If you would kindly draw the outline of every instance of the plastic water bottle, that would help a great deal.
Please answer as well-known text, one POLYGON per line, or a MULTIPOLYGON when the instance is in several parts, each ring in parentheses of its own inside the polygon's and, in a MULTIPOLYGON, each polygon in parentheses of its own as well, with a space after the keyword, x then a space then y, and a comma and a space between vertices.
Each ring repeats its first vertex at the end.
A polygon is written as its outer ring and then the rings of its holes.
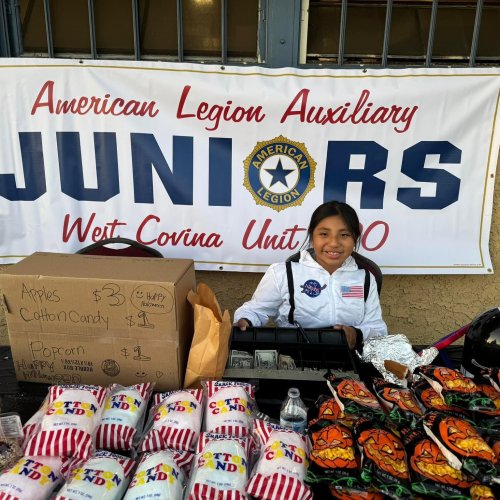
POLYGON ((304 433, 307 426, 307 408, 301 399, 299 389, 295 388, 290 388, 288 391, 288 396, 282 404, 280 414, 280 424, 281 426, 297 432, 304 433))

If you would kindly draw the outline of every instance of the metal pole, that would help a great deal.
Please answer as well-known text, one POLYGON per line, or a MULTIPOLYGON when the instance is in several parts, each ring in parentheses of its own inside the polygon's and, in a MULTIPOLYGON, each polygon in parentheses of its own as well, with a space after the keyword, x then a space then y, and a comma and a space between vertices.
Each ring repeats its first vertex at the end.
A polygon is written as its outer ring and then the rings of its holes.
POLYGON ((8 0, 7 7, 7 22, 9 30, 9 39, 11 55, 15 57, 19 56, 24 52, 23 43, 23 32, 21 24, 19 0, 8 0))
POLYGON ((227 64, 227 0, 221 0, 221 54, 222 64, 227 64))
POLYGON ((345 36, 347 20, 347 6, 348 0, 342 0, 341 7, 341 14, 340 27, 339 38, 338 61, 338 65, 343 66, 344 58, 345 36))
POLYGON ((177 0, 177 30, 178 52, 178 58, 179 62, 183 62, 184 58, 183 37, 183 7, 182 0, 177 0))
POLYGON ((9 33, 7 21, 7 15, 6 11, 7 5, 0 1, 0 57, 9 57, 12 55, 11 52, 9 40, 9 33))
POLYGON ((48 51, 48 55, 50 58, 54 58, 54 52, 51 21, 50 4, 50 0, 44 0, 44 9, 45 21, 47 41, 48 51))
POLYGON ((267 31, 267 0, 258 0, 258 21, 257 44, 257 61, 259 64, 263 64, 267 63, 267 42, 268 38, 267 31))
POLYGON ((94 0, 88 0, 89 27, 90 36, 91 54, 92 59, 97 59, 96 41, 95 20, 94 4, 94 0))
POLYGON ((477 0, 477 3, 475 19, 471 48, 469 63, 469 67, 473 67, 475 64, 478 44, 480 31, 481 21, 483 6, 483 0, 477 0))
POLYGON ((308 33, 309 11, 309 0, 303 0, 301 6, 300 33, 299 64, 306 64, 307 60, 307 45, 308 33))
POLYGON ((136 61, 141 59, 140 41, 139 10, 138 4, 138 0, 132 0, 132 10, 133 22, 134 44, 134 52, 136 61))
POLYGON ((425 67, 430 67, 432 60, 433 45, 434 43, 435 29, 437 16, 438 0, 433 0, 432 3, 431 15, 429 29, 428 42, 426 56, 425 67))
POLYGON ((387 0, 386 18, 385 20, 384 37, 382 55, 382 68, 387 66, 389 46, 390 41, 391 25, 393 0, 387 0))

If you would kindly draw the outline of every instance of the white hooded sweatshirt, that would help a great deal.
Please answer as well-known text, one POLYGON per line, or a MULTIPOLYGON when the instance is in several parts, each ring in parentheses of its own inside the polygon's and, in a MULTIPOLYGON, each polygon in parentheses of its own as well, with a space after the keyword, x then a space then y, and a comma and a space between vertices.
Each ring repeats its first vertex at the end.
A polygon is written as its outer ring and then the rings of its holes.
MULTIPOLYGON (((318 264, 307 250, 302 250, 299 262, 292 262, 295 306, 294 319, 304 328, 327 328, 338 324, 358 328, 362 331, 364 340, 374 336, 387 335, 387 326, 383 320, 375 278, 370 272, 370 289, 365 303, 364 296, 365 270, 359 269, 353 257, 349 256, 338 270, 331 274, 318 264)), ((285 262, 270 265, 250 300, 237 309, 234 316, 234 322, 246 317, 255 327, 264 326, 271 317, 278 327, 291 327, 288 318, 290 309, 289 294, 285 262)))

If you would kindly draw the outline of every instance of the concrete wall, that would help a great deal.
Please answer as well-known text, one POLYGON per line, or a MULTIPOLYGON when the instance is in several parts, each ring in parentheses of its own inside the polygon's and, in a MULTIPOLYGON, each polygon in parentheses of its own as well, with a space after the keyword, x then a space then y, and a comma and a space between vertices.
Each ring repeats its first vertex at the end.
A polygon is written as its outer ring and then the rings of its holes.
MULTIPOLYGON (((388 275, 384 277, 381 301, 384 317, 388 325, 390 333, 403 333, 415 344, 429 344, 446 334, 469 322, 474 316, 487 309, 500 305, 500 158, 497 165, 490 244, 490 252, 495 274, 483 275, 388 275)), ((230 309, 231 315, 239 305, 250 298, 262 275, 255 273, 210 272, 200 270, 197 274, 197 280, 207 283, 215 293, 223 309, 230 309)), ((0 309, 0 345, 8 343, 7 330, 3 313, 0 309)), ((0 265, 0 272, 8 267, 0 265)))

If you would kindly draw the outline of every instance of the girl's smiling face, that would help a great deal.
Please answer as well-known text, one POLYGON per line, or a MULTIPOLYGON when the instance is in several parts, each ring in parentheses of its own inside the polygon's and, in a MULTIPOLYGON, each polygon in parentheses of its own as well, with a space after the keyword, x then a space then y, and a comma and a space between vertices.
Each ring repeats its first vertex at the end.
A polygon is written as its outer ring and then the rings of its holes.
POLYGON ((326 217, 321 220, 312 232, 312 246, 314 250, 316 261, 326 270, 330 273, 336 271, 351 254, 355 247, 355 239, 344 220, 340 215, 326 217))

